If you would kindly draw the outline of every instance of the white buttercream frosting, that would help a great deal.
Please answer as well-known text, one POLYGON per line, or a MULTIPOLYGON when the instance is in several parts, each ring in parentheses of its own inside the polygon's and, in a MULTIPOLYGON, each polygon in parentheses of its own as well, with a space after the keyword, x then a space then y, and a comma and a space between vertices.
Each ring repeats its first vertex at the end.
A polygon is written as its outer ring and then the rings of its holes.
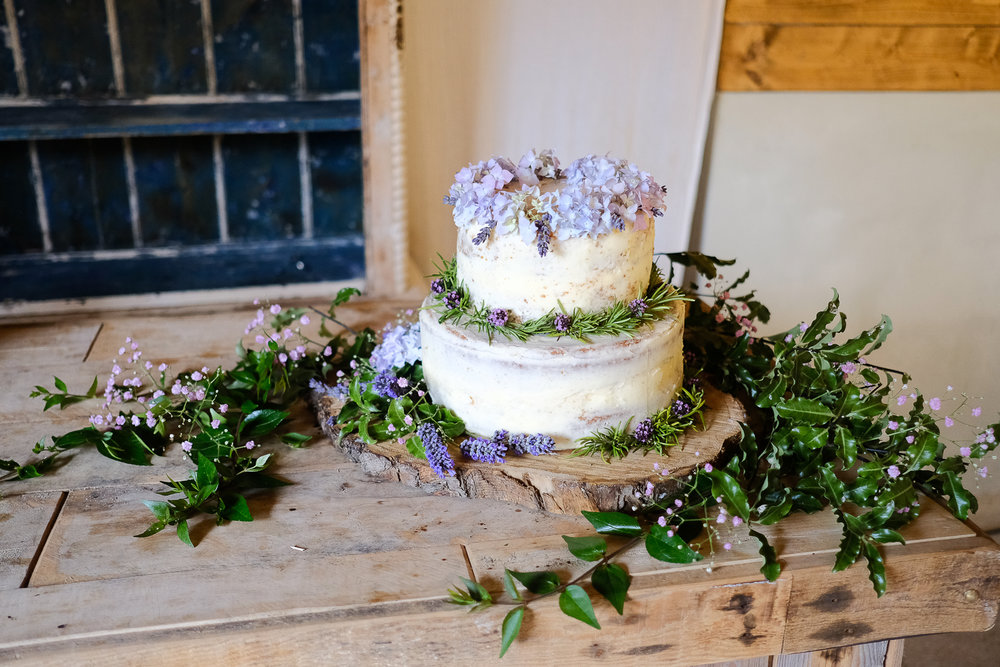
POLYGON ((513 433, 544 433, 563 446, 605 427, 621 425, 629 419, 639 420, 667 406, 682 382, 682 344, 684 303, 677 302, 673 314, 635 332, 633 337, 598 336, 588 343, 568 338, 534 337, 523 343, 494 337, 492 343, 484 332, 439 322, 428 298, 420 315, 424 375, 433 401, 451 408, 465 421, 468 432, 488 436, 503 428, 513 433))
POLYGON ((643 229, 625 229, 593 238, 579 237, 553 242, 545 256, 540 257, 534 245, 525 244, 517 234, 496 235, 478 246, 473 243, 475 233, 471 228, 459 229, 456 257, 458 276, 475 304, 484 303, 493 308, 505 308, 523 320, 538 318, 553 310, 560 312, 560 306, 569 313, 578 307, 585 311, 598 311, 617 301, 628 301, 643 295, 648 287, 653 254, 654 231, 651 223, 643 229))

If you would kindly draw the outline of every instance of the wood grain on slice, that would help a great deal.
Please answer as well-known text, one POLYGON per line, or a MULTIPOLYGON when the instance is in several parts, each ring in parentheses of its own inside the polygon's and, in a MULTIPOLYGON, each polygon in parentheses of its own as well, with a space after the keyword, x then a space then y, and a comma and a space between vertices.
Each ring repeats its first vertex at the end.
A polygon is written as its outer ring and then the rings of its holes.
POLYGON ((743 408, 735 398, 709 387, 706 391, 705 428, 689 430, 667 456, 633 453, 622 459, 606 462, 597 456, 575 457, 566 452, 545 456, 509 457, 504 464, 486 464, 461 457, 456 442, 450 446, 455 462, 455 476, 441 479, 423 462, 408 453, 404 444, 395 441, 367 444, 354 434, 341 437, 335 423, 341 405, 331 398, 315 393, 313 399, 321 426, 330 438, 369 475, 379 478, 395 479, 430 492, 473 498, 496 499, 553 512, 574 514, 583 511, 613 511, 634 504, 637 497, 644 492, 647 480, 654 483, 656 494, 675 494, 682 478, 701 465, 718 462, 727 456, 740 434, 740 423, 746 418, 743 408))

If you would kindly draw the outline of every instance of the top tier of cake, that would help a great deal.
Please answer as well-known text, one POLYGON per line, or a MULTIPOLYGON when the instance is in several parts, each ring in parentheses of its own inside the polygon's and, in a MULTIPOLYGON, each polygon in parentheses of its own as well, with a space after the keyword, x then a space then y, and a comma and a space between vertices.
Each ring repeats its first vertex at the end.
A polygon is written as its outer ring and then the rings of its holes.
POLYGON ((459 229, 456 257, 458 277, 474 302, 505 309, 522 321, 541 317, 552 311, 598 311, 618 301, 627 301, 641 296, 648 287, 653 252, 654 218, 663 212, 664 191, 648 174, 626 162, 592 155, 575 161, 563 170, 551 151, 529 152, 516 164, 501 156, 460 170, 446 200, 454 206, 454 220, 459 229))

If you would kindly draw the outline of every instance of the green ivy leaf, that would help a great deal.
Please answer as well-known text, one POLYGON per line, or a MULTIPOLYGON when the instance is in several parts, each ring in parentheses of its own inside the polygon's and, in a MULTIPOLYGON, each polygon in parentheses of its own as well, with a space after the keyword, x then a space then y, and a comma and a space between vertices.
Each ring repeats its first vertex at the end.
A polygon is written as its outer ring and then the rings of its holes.
POLYGON ((607 563, 596 568, 591 577, 591 582, 597 592, 610 602, 620 615, 622 615, 625 600, 631 581, 630 576, 624 568, 616 563, 607 563))
POLYGON ((247 415, 242 424, 240 433, 245 437, 256 438, 270 433, 275 430, 289 417, 289 413, 284 411, 279 410, 262 408, 255 410, 247 415))
POLYGON ((581 621, 597 629, 601 627, 594 612, 592 604, 588 595, 580 586, 574 584, 569 586, 560 594, 559 601, 559 608, 567 615, 581 621))
POLYGON ((816 400, 800 397, 794 397, 774 404, 774 408, 779 416, 794 423, 800 423, 813 425, 822 424, 833 418, 833 412, 825 405, 816 400))
POLYGON ((626 536, 640 536, 643 529, 635 517, 619 512, 600 512, 582 511, 583 516, 587 519, 598 533, 626 536))
POLYGON ((513 642, 518 635, 520 630, 525 611, 525 606, 518 606, 507 613, 502 624, 502 643, 499 657, 502 658, 513 642))
POLYGON ((659 561, 681 564, 696 562, 702 560, 703 556, 690 548, 687 542, 678 534, 668 535, 668 528, 653 524, 646 538, 645 544, 648 554, 659 561))
POLYGON ((246 500, 242 495, 226 496, 226 502, 220 517, 227 520, 249 522, 254 520, 246 500))
POLYGON ((185 544, 193 548, 194 545, 190 537, 188 523, 186 519, 183 519, 177 523, 176 529, 178 538, 185 544))
POLYGON ((879 598, 886 592, 886 577, 884 561, 882 555, 874 544, 869 543, 865 545, 865 550, 870 580, 879 598))
POLYGON ((510 575, 516 579, 531 592, 537 595, 547 594, 556 590, 559 586, 560 582, 557 574, 551 571, 521 572, 509 570, 510 575))
POLYGON ((504 588, 506 592, 513 600, 520 601, 523 599, 521 593, 517 588, 510 570, 505 569, 503 580, 504 588))
POLYGON ((776 551, 763 534, 750 528, 749 534, 759 541, 759 553, 763 559, 763 564, 759 571, 770 581, 775 581, 780 574, 781 567, 777 557, 776 551))
POLYGON ((736 480, 722 469, 715 468, 708 474, 712 481, 712 494, 716 497, 722 497, 730 510, 743 519, 749 518, 749 506, 747 496, 744 490, 736 480))
POLYGON ((600 559, 606 552, 607 544, 603 538, 595 536, 576 537, 563 535, 562 537, 567 544, 569 551, 578 558, 585 561, 595 561, 600 559))

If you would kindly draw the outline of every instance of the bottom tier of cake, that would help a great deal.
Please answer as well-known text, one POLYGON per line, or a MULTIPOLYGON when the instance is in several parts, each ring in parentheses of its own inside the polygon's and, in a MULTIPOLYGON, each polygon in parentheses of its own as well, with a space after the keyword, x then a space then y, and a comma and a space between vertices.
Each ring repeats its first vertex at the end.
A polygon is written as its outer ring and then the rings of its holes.
POLYGON ((588 343, 569 338, 534 337, 525 342, 513 341, 495 335, 491 341, 487 333, 439 322, 428 298, 420 314, 422 358, 425 379, 433 401, 453 409, 465 422, 468 433, 490 436, 499 428, 515 433, 543 433, 554 438, 559 448, 569 447, 576 440, 601 429, 643 419, 669 404, 683 381, 682 347, 684 303, 676 303, 673 316, 668 316, 627 336, 596 336, 588 343))

